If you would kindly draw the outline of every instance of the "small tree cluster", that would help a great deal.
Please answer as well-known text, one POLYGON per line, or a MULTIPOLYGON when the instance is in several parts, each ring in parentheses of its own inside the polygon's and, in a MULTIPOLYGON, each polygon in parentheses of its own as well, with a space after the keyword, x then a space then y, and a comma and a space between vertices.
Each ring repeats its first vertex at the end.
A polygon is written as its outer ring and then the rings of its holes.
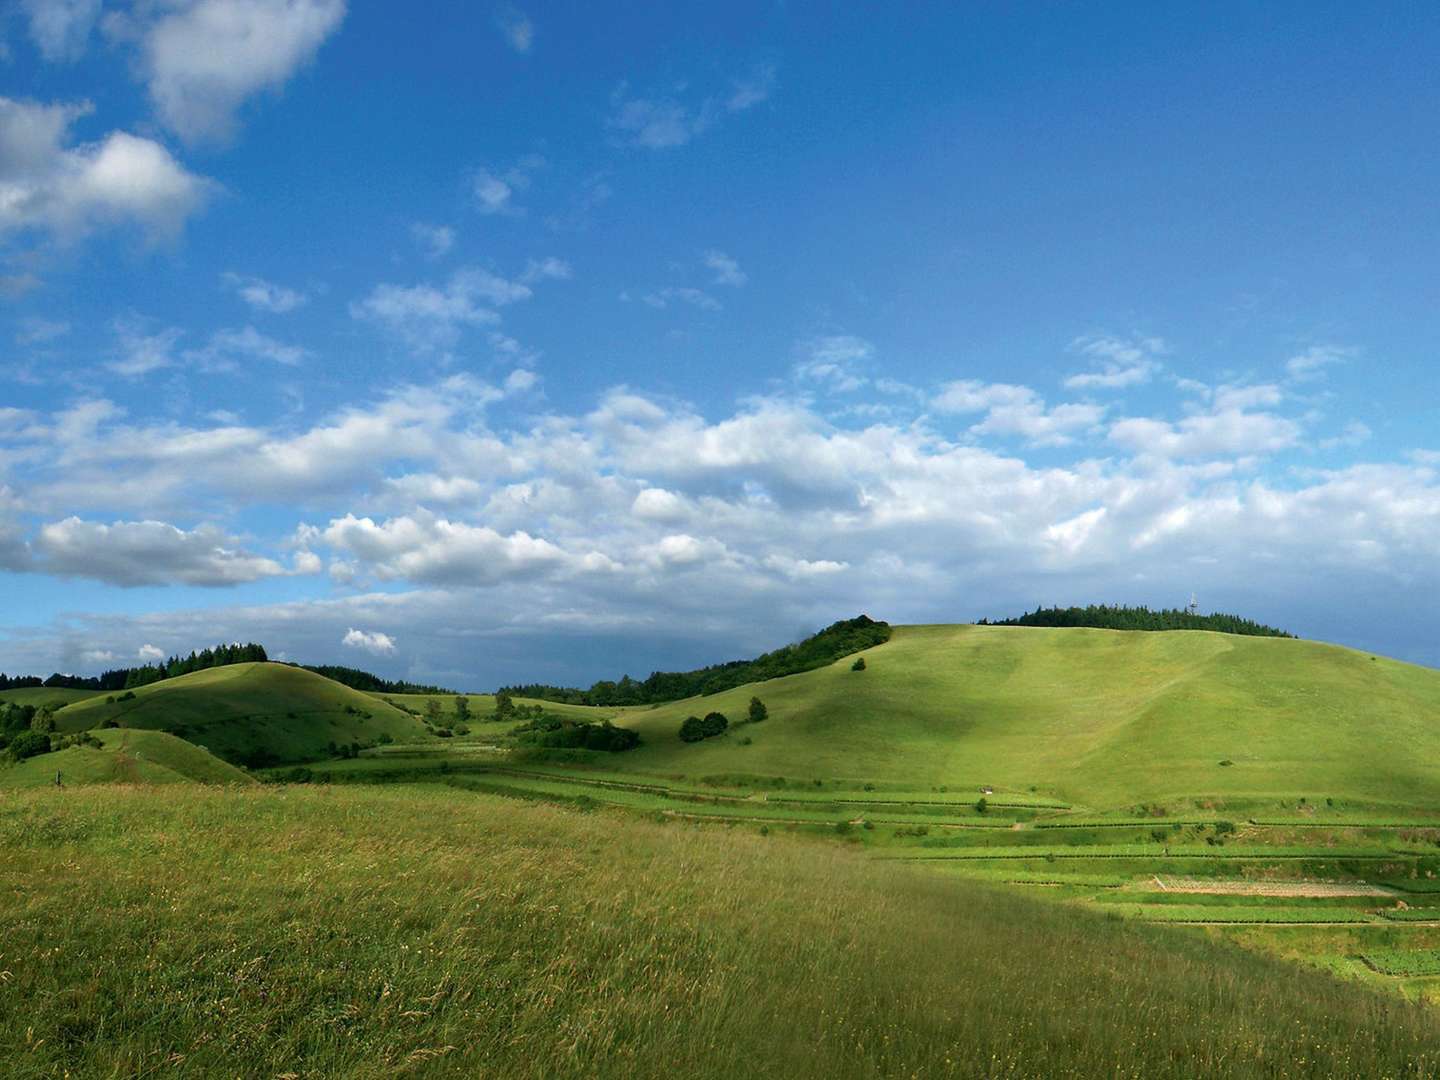
POLYGON ((729 726, 728 719, 721 713, 713 711, 702 717, 690 716, 682 724, 678 735, 682 741, 697 742, 723 734, 729 726))

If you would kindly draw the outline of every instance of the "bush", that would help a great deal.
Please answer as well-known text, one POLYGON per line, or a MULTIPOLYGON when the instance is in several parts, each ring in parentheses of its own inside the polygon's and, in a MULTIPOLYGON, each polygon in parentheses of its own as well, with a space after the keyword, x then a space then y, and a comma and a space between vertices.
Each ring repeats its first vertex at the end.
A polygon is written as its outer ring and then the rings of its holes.
POLYGON ((768 718, 768 709, 758 696, 753 696, 750 701, 748 709, 748 719, 750 723, 756 723, 764 721, 768 718))
POLYGON ((36 731, 21 732, 14 737, 7 748, 6 755, 12 761, 20 761, 49 752, 51 748, 50 740, 47 734, 36 731))
POLYGON ((387 732, 383 732, 378 735, 376 740, 378 745, 391 745, 394 741, 393 737, 387 732))
POLYGON ((978 799, 975 805, 975 808, 978 814, 987 814, 989 806, 987 799, 983 796, 978 799))
POLYGON ((713 710, 703 718, 702 722, 704 737, 709 738, 723 734, 729 726, 728 718, 723 714, 713 710))
POLYGON ((863 656, 858 658, 851 664, 851 671, 862 671, 866 670, 866 663, 863 656))

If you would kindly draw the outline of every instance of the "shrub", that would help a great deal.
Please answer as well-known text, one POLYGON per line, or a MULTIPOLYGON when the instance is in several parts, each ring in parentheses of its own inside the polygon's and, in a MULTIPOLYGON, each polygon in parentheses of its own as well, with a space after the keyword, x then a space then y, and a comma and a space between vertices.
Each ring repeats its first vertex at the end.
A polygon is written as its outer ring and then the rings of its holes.
POLYGON ((686 718, 679 730, 679 738, 686 742, 700 742, 706 737, 703 722, 699 717, 693 715, 686 718))
POLYGON ((989 808, 987 799, 983 796, 978 799, 975 805, 975 808, 978 814, 987 814, 989 808))
POLYGON ((857 657, 851 666, 851 671, 864 671, 866 668, 866 663, 864 657, 857 657))
POLYGON ((118 702, 124 702, 134 700, 136 696, 133 691, 126 691, 120 695, 117 699, 118 702))
POLYGON ((112 729, 120 727, 119 721, 112 717, 108 717, 102 721, 101 727, 103 728, 112 729))
POLYGON ((748 708, 748 718, 749 722, 754 723, 762 722, 768 718, 768 709, 757 695, 751 698, 748 708))
POLYGON ((717 711, 712 711, 705 716, 702 721, 704 736, 708 738, 722 734, 727 730, 729 723, 725 715, 717 711))
POLYGON ((377 736, 377 745, 391 745, 394 741, 393 737, 387 732, 383 732, 377 736))
POLYGON ((753 741, 750 736, 745 736, 740 739, 740 745, 745 746, 751 746, 753 741))
POLYGON ((45 733, 32 730, 18 734, 12 739, 6 752, 7 757, 13 761, 20 761, 49 752, 51 748, 49 736, 45 733))

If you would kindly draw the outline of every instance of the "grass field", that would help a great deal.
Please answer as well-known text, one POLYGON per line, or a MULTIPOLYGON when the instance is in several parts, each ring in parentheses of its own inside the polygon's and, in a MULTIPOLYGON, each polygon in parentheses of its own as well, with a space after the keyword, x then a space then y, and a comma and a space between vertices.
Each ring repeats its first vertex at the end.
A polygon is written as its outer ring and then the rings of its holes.
POLYGON ((102 747, 76 746, 13 764, 0 764, 0 792, 55 785, 57 773, 65 787, 89 784, 122 783, 166 784, 190 781, 211 784, 256 784, 254 777, 190 743, 166 732, 123 729, 102 729, 93 733, 102 747))
POLYGON ((19 705, 31 705, 38 708, 49 706, 58 708, 96 696, 98 691, 40 687, 15 689, 0 691, 0 705, 11 703, 19 705))
POLYGON ((1434 807, 1440 796, 1440 672, 1319 643, 1192 632, 1154 633, 964 626, 898 627, 891 642, 866 651, 867 670, 852 673, 848 659, 827 668, 655 709, 626 711, 617 721, 640 731, 646 744, 625 757, 625 768, 690 776, 741 772, 799 779, 845 777, 876 782, 1040 791, 1080 805, 1109 809, 1139 802, 1304 797, 1323 808, 1326 797, 1434 807), (752 693, 763 697, 771 718, 701 743, 682 744, 675 735, 684 716, 716 709, 739 720, 752 693))
POLYGON ((1135 923, 902 866, 876 864, 849 849, 745 832, 583 814, 442 789, 328 787, 225 789, 188 787, 39 791, 0 798, 0 995, 0 1052, 8 1076, 224 1075, 379 1076, 1242 1077, 1426 1076, 1440 1068, 1440 1019, 1428 1009, 1212 940, 1205 932, 1135 923))
POLYGON ((204 747, 228 761, 245 761, 260 751, 279 761, 300 761, 326 757, 328 743, 373 742, 384 734, 399 742, 426 738, 423 725, 415 718, 383 702, 302 669, 274 663, 247 663, 209 669, 159 682, 135 691, 133 700, 119 700, 124 695, 98 695, 68 706, 55 715, 60 731, 84 731, 112 721, 124 727, 168 731, 204 747))

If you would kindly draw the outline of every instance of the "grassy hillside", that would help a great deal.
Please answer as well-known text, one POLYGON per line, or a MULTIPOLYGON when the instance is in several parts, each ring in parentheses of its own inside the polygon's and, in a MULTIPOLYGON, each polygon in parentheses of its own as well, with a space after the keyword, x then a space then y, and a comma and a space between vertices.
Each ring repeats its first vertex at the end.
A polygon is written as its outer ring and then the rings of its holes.
POLYGON ((121 729, 103 729, 94 733, 103 747, 73 747, 0 767, 0 791, 53 786, 58 771, 65 787, 102 783, 172 783, 188 781, 217 784, 252 784, 256 782, 250 775, 189 742, 162 731, 121 729))
POLYGON ((58 707, 85 700, 98 695, 102 696, 99 691, 36 687, 0 691, 0 705, 7 703, 40 707, 51 705, 58 707))
POLYGON ((638 822, 427 788, 170 788, 25 792, 0 801, 0 919, 6 1007, 0 1011, 0 1051, 10 1077, 194 1075, 621 1077, 1246 1077, 1427 1076, 1439 1069, 1440 1024, 1434 1011, 1211 941, 1196 931, 1145 926, 1018 896, 913 867, 871 863, 844 849, 740 832, 638 822))
MULTIPOLYGON (((411 711, 423 717, 428 701, 438 701, 444 722, 454 722, 456 715, 454 709, 456 696, 463 697, 467 700, 473 721, 483 722, 493 715, 495 707, 495 697, 489 694, 402 694, 378 692, 368 692, 367 696, 411 711)), ((622 710, 615 708, 598 708, 516 697, 513 701, 518 705, 539 705, 552 714, 586 720, 618 716, 622 710)))
POLYGON ((72 704, 55 715, 60 731, 87 730, 113 719, 123 727, 169 731, 207 749, 229 762, 252 761, 258 753, 283 762, 325 758, 329 742, 370 744, 385 733, 398 742, 427 738, 419 720, 377 699, 304 670, 277 663, 250 663, 214 668, 171 679, 136 690, 133 700, 119 700, 120 695, 103 695, 72 704))
POLYGON ((827 668, 721 694, 622 714, 618 721, 640 731, 647 744, 623 757, 623 766, 680 775, 755 774, 799 779, 841 777, 976 790, 982 784, 1024 792, 1033 786, 1083 806, 1104 807, 1190 796, 1351 798, 1414 806, 1440 802, 1440 672, 1313 642, 1192 632, 1148 633, 1077 629, 932 626, 897 628, 892 641, 865 652, 868 669, 854 673, 849 658, 827 668), (701 743, 683 744, 675 735, 684 716, 716 709, 740 720, 754 692, 766 701, 771 718, 701 743))

